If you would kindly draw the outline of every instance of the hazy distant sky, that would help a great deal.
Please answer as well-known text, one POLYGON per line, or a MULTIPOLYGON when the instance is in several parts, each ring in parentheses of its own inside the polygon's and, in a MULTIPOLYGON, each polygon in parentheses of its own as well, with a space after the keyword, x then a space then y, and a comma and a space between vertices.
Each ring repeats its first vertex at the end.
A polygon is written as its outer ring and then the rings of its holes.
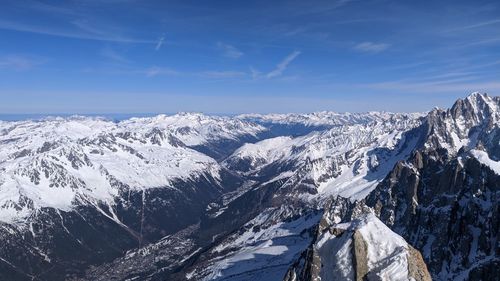
POLYGON ((386 110, 391 111, 425 111, 435 106, 448 107, 457 97, 463 97, 473 90, 500 96, 500 1, 494 1, 210 1, 70 0, 48 1, 2 0, 0 4, 0 113, 104 113, 200 111, 210 113, 342 111, 386 110))

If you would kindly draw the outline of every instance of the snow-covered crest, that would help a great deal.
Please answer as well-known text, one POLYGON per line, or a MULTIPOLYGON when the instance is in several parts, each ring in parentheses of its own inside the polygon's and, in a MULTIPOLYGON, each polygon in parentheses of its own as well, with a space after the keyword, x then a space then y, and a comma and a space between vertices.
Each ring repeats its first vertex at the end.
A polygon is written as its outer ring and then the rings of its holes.
POLYGON ((299 114, 295 113, 285 114, 245 114, 239 115, 236 117, 243 120, 247 120, 260 123, 283 124, 290 125, 299 124, 307 126, 336 126, 360 124, 366 124, 375 121, 386 121, 393 118, 399 118, 404 116, 408 116, 416 119, 416 118, 426 115, 423 113, 418 113, 402 114, 386 112, 347 113, 342 113, 327 111, 323 111, 321 112, 317 112, 306 114, 299 114))
POLYGON ((214 179, 219 179, 220 165, 213 159, 188 147, 228 139, 236 139, 244 135, 254 135, 265 129, 261 126, 240 120, 234 120, 224 117, 214 117, 197 114, 180 114, 172 116, 162 115, 150 118, 135 118, 117 123, 100 118, 81 117, 59 118, 50 118, 34 121, 0 122, 0 220, 8 222, 25 217, 38 208, 51 207, 67 211, 79 200, 102 201, 111 201, 122 189, 138 189, 160 187, 171 187, 176 180, 192 180, 202 176, 208 176, 214 179))
POLYGON ((320 280, 361 280, 361 277, 366 277, 370 280, 430 280, 430 276, 426 269, 420 254, 414 249, 401 237, 392 231, 373 214, 364 214, 348 223, 334 224, 324 231, 313 246, 321 263, 319 274, 320 280), (419 268, 420 272, 414 272, 414 268, 419 268))
POLYGON ((134 131, 149 130, 152 128, 157 128, 166 129, 188 146, 201 145, 211 141, 216 141, 224 139, 236 139, 240 136, 245 135, 255 136, 260 133, 267 130, 260 125, 242 120, 238 119, 220 116, 209 116, 198 113, 181 113, 174 115, 160 115, 150 118, 133 118, 123 121, 119 125, 134 131))
POLYGON ((445 111, 440 109, 433 109, 426 118, 430 135, 425 147, 431 148, 438 147, 446 149, 451 154, 455 154, 463 147, 468 150, 474 148, 477 144, 477 138, 482 133, 489 133, 493 128, 498 128, 500 119, 500 97, 492 97, 482 93, 475 92, 464 99, 458 99, 451 108, 445 111))
POLYGON ((328 130, 318 132, 314 132, 302 137, 293 138, 289 137, 280 137, 269 139, 253 144, 244 145, 225 161, 225 165, 231 169, 241 170, 243 173, 258 176, 268 167, 286 167, 280 170, 281 174, 270 181, 282 179, 286 173, 287 180, 284 186, 293 186, 305 181, 312 181, 319 192, 326 195, 333 194, 340 194, 347 197, 353 196, 360 198, 367 194, 387 173, 397 161, 403 159, 415 145, 415 141, 405 137, 404 133, 420 124, 419 115, 409 114, 383 114, 384 119, 359 124, 336 126, 328 130))

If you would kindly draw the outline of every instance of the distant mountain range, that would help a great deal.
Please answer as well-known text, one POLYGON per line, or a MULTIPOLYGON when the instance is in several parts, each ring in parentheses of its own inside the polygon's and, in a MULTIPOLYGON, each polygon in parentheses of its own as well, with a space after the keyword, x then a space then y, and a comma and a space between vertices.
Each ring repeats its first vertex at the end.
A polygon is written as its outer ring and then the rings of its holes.
POLYGON ((34 120, 0 121, 0 280, 316 280, 496 280, 500 274, 500 212, 500 98, 474 92, 465 99, 457 100, 450 109, 411 114, 382 112, 352 113, 319 112, 310 114, 250 114, 227 117, 187 113, 115 120, 89 116, 53 117, 34 120))

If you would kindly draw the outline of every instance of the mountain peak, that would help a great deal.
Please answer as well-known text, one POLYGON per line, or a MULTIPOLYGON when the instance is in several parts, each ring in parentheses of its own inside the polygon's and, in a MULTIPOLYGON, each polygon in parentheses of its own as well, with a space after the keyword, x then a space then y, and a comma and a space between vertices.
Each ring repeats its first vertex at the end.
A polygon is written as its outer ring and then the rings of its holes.
POLYGON ((485 99, 489 98, 488 94, 487 93, 483 93, 475 91, 476 92, 473 92, 466 97, 466 99, 476 99, 480 98, 485 99))
POLYGON ((468 96, 464 99, 458 99, 452 107, 451 112, 455 118, 462 115, 467 117, 471 117, 477 121, 481 121, 486 117, 490 115, 495 115, 500 105, 500 100, 489 96, 485 93, 474 92, 468 96))
POLYGON ((466 146, 470 148, 476 144, 476 142, 471 142, 471 133, 478 134, 481 132, 487 133, 494 128, 500 119, 500 97, 490 97, 485 93, 474 92, 465 98, 457 100, 452 107, 446 110, 436 109, 430 112, 427 117, 427 121, 430 125, 432 137, 430 143, 434 143, 429 147, 439 146, 446 149, 450 152, 457 153, 461 147, 466 146))

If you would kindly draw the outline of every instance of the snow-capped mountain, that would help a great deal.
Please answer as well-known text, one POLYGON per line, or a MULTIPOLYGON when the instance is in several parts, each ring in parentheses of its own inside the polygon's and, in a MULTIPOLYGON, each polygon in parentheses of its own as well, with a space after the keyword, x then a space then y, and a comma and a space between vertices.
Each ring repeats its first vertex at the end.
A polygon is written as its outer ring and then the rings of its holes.
MULTIPOLYGON (((266 124, 301 125, 313 127, 328 126, 340 126, 347 125, 364 124, 376 121, 384 121, 401 115, 388 112, 348 113, 341 113, 325 111, 321 112, 317 112, 308 114, 244 114, 236 116, 236 118, 253 122, 266 124)), ((410 117, 417 118, 422 114, 416 113, 403 115, 410 117)))
POLYGON ((0 280, 354 280, 494 280, 500 273, 499 221, 500 163, 500 98, 474 93, 446 110, 436 108, 425 114, 371 113, 356 114, 324 112, 311 114, 245 115, 230 118, 188 113, 148 118, 134 118, 115 123, 99 118, 77 117, 0 123, 0 240, 9 242, 0 246, 0 280))
MULTIPOLYGON (((426 148, 442 148, 447 150, 451 154, 457 154, 460 149, 471 150, 479 146, 498 145, 490 140, 487 144, 483 143, 488 134, 498 129, 500 120, 500 97, 491 97, 487 95, 478 93, 474 93, 464 99, 460 99, 448 110, 435 109, 430 112, 427 118, 428 140, 427 138, 426 148)), ((499 152, 492 151, 494 154, 499 152)))
POLYGON ((255 124, 221 117, 211 117, 198 114, 181 114, 172 116, 159 116, 151 118, 132 119, 117 123, 98 118, 79 117, 63 118, 48 118, 43 120, 0 123, 0 224, 5 227, 0 230, 0 236, 7 240, 25 242, 14 251, 9 251, 5 246, 1 251, 6 251, 2 258, 9 261, 8 272, 23 272, 22 276, 30 278, 48 266, 54 267, 52 279, 63 275, 67 270, 74 272, 75 265, 69 266, 64 263, 93 263, 116 257, 125 251, 179 230, 196 222, 208 203, 232 188, 239 180, 219 165, 215 159, 199 151, 215 143, 231 142, 236 143, 252 138, 265 128, 255 124), (64 260, 61 250, 65 253, 70 248, 74 255, 64 260), (99 258, 93 256, 89 251, 102 252, 99 258), (61 244, 56 239, 69 241, 61 244), (14 258, 20 254, 26 258, 14 258))
POLYGON ((163 187, 175 188, 173 183, 178 180, 189 181, 205 176, 220 180, 220 167, 214 159, 191 148, 225 140, 237 141, 241 136, 254 136, 265 129, 259 126, 241 121, 216 117, 208 117, 198 114, 182 114, 171 116, 162 115, 151 118, 132 119, 117 123, 95 118, 76 117, 67 119, 59 118, 38 121, 4 122, 0 124, 0 140, 1 144, 0 159, 0 186, 2 193, 0 200, 0 220, 7 222, 22 220, 31 214, 32 210, 47 207, 66 211, 70 210, 73 203, 85 201, 95 203, 112 201, 121 191, 163 187))
POLYGON ((384 223, 393 229, 415 247, 420 249, 433 277, 438 280, 490 280, 491 276, 498 276, 500 248, 498 244, 498 235, 500 178, 496 168, 498 164, 499 138, 500 125, 498 121, 498 113, 500 109, 500 98, 475 93, 463 100, 458 100, 450 110, 433 110, 425 119, 419 131, 421 143, 408 159, 398 162, 382 183, 366 198, 367 205, 373 208, 384 223))
MULTIPOLYGON (((282 135, 295 136, 299 136, 316 131, 321 131, 335 127, 355 125, 364 125, 371 122, 383 122, 400 115, 387 112, 348 113, 341 113, 326 111, 318 112, 306 114, 245 114, 236 116, 236 118, 261 124, 270 130, 269 136, 278 136, 282 135)), ((403 114, 410 118, 416 119, 423 114, 421 113, 403 114)))
POLYGON ((254 123, 248 122, 233 118, 214 116, 209 116, 198 113, 180 113, 175 115, 164 115, 164 114, 149 118, 132 118, 118 123, 129 131, 149 131, 154 128, 166 130, 180 140, 185 144, 190 147, 219 142, 226 140, 232 140, 236 141, 243 137, 251 136, 255 137, 267 129, 254 123))
POLYGON ((254 144, 246 144, 237 150, 223 162, 228 169, 239 171, 245 175, 257 178, 262 176, 268 180, 264 183, 283 181, 282 188, 287 190, 287 195, 293 195, 293 190, 302 187, 310 193, 327 195, 338 194, 355 199, 363 198, 367 194, 382 180, 398 160, 405 159, 416 145, 416 141, 407 132, 420 124, 419 114, 384 114, 378 115, 373 113, 367 116, 376 117, 373 121, 368 122, 364 119, 358 124, 337 126, 320 132, 314 132, 302 137, 278 137, 264 140, 254 144))

